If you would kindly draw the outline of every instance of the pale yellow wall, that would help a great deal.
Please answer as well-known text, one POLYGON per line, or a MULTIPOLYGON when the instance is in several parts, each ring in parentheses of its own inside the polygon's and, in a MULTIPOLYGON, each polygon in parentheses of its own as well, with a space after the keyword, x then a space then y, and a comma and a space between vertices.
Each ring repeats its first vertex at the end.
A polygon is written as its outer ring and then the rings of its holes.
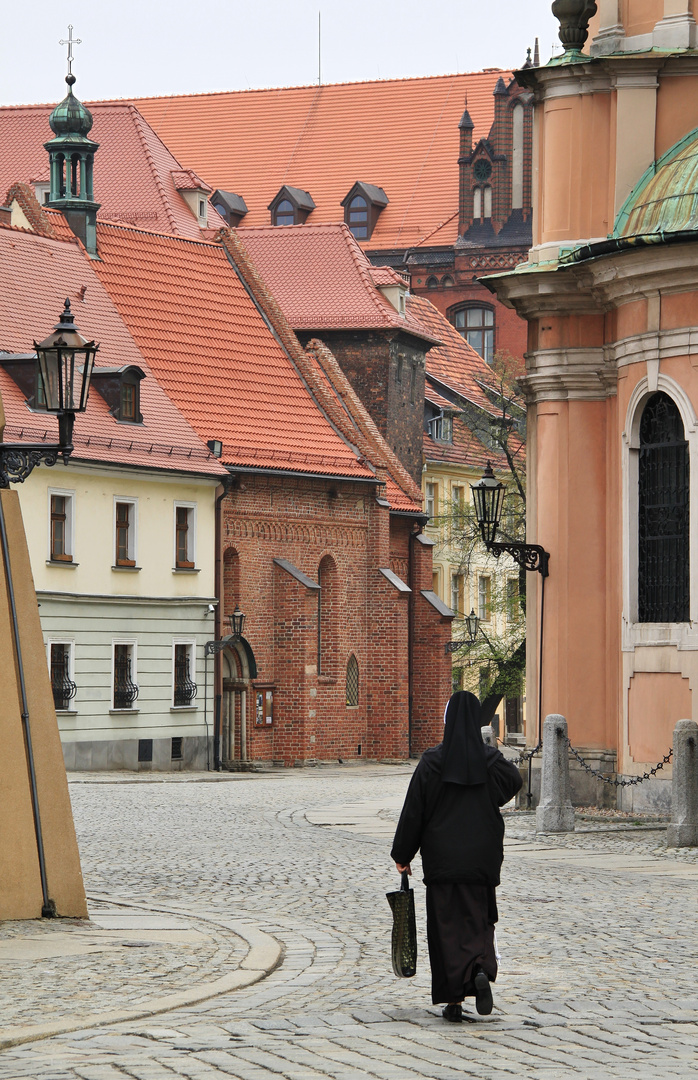
POLYGON ((18 488, 27 534, 33 574, 37 591, 70 592, 80 594, 184 597, 195 596, 210 597, 214 595, 215 518, 215 481, 193 478, 169 478, 135 472, 71 465, 36 468, 26 482, 18 488), (75 505, 74 565, 46 565, 49 557, 49 493, 51 489, 74 493, 75 505), (114 498, 137 499, 137 539, 136 562, 140 570, 114 570, 114 498), (196 503, 196 568, 199 572, 174 572, 174 502, 196 503))

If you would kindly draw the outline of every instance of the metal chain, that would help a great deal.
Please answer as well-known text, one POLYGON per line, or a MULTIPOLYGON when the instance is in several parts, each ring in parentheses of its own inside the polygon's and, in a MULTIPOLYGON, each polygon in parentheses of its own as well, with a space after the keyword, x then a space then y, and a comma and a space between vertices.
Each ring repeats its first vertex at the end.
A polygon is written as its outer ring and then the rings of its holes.
MULTIPOLYGON (((516 758, 506 758, 514 764, 518 766, 526 763, 542 750, 542 743, 540 743, 529 751, 522 751, 517 754, 516 758)), ((506 745, 508 750, 510 749, 509 745, 497 740, 502 746, 506 745)))
POLYGON ((652 768, 641 775, 627 779, 620 779, 607 776, 591 766, 576 749, 567 738, 568 749, 583 769, 603 782, 616 787, 625 787, 638 785, 654 776, 669 763, 673 755, 673 748, 652 768))

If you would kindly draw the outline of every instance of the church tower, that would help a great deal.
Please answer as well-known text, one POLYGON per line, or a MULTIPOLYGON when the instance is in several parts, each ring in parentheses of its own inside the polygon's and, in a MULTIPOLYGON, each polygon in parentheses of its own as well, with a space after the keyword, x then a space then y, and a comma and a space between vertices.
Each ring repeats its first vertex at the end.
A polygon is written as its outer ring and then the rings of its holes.
POLYGON ((96 229, 96 217, 99 206, 94 200, 93 187, 93 166, 94 156, 99 144, 88 138, 93 122, 91 112, 74 96, 72 88, 77 79, 71 72, 65 80, 68 85, 68 94, 56 107, 50 115, 49 123, 55 137, 44 144, 50 159, 50 189, 48 205, 62 211, 73 231, 84 244, 91 257, 97 258, 96 229))

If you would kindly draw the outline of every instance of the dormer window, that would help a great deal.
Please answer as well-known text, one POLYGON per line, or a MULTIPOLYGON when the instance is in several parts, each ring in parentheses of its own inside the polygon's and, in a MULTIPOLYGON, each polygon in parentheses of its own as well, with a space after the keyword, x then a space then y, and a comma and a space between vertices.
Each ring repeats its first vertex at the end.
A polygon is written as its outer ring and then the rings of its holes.
POLYGON ((32 409, 45 409, 46 404, 38 361, 35 352, 13 354, 0 352, 0 364, 19 388, 24 396, 28 407, 32 409))
POLYGON ((297 225, 305 223, 309 215, 315 208, 315 204, 309 193, 304 190, 284 185, 277 194, 268 207, 271 213, 271 223, 275 226, 297 225))
POLYGON ((140 409, 140 383, 146 374, 136 365, 128 365, 121 368, 93 368, 92 386, 100 395, 109 407, 109 411, 117 421, 131 424, 144 422, 140 409))
POLYGON ((229 192, 217 189, 211 197, 210 201, 212 205, 229 226, 237 227, 244 216, 248 213, 248 209, 242 196, 229 192))
POLYGON ((208 221, 208 198, 212 189, 192 170, 172 170, 171 174, 175 188, 182 197, 196 218, 201 229, 207 227, 208 221))
POLYGON ((369 240, 376 225, 380 213, 388 204, 388 198, 383 189, 378 186, 357 181, 353 186, 341 204, 344 209, 344 221, 357 240, 369 240))
POLYGON ((429 433, 434 441, 450 443, 453 441, 453 421, 452 414, 446 412, 442 412, 429 421, 429 433))
POLYGON ((279 226, 291 225, 295 224, 295 212, 292 203, 288 200, 282 200, 277 206, 274 215, 274 225, 279 226))

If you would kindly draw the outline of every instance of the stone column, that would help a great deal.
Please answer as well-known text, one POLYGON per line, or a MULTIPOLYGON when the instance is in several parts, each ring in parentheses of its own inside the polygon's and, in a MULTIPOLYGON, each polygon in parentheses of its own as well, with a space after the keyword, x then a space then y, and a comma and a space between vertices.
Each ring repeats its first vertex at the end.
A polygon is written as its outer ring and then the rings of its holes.
POLYGON ((546 716, 543 727, 543 741, 540 800, 536 812, 536 832, 558 832, 575 831, 574 812, 571 802, 568 753, 567 724, 565 717, 557 713, 546 716))
POLYGON ((692 720, 684 719, 678 721, 674 730, 673 739, 672 820, 667 831, 666 846, 671 847, 698 847, 698 724, 692 720))
POLYGON ((482 736, 484 743, 489 746, 496 748, 497 744, 496 735, 492 726, 488 725, 481 728, 482 736))

